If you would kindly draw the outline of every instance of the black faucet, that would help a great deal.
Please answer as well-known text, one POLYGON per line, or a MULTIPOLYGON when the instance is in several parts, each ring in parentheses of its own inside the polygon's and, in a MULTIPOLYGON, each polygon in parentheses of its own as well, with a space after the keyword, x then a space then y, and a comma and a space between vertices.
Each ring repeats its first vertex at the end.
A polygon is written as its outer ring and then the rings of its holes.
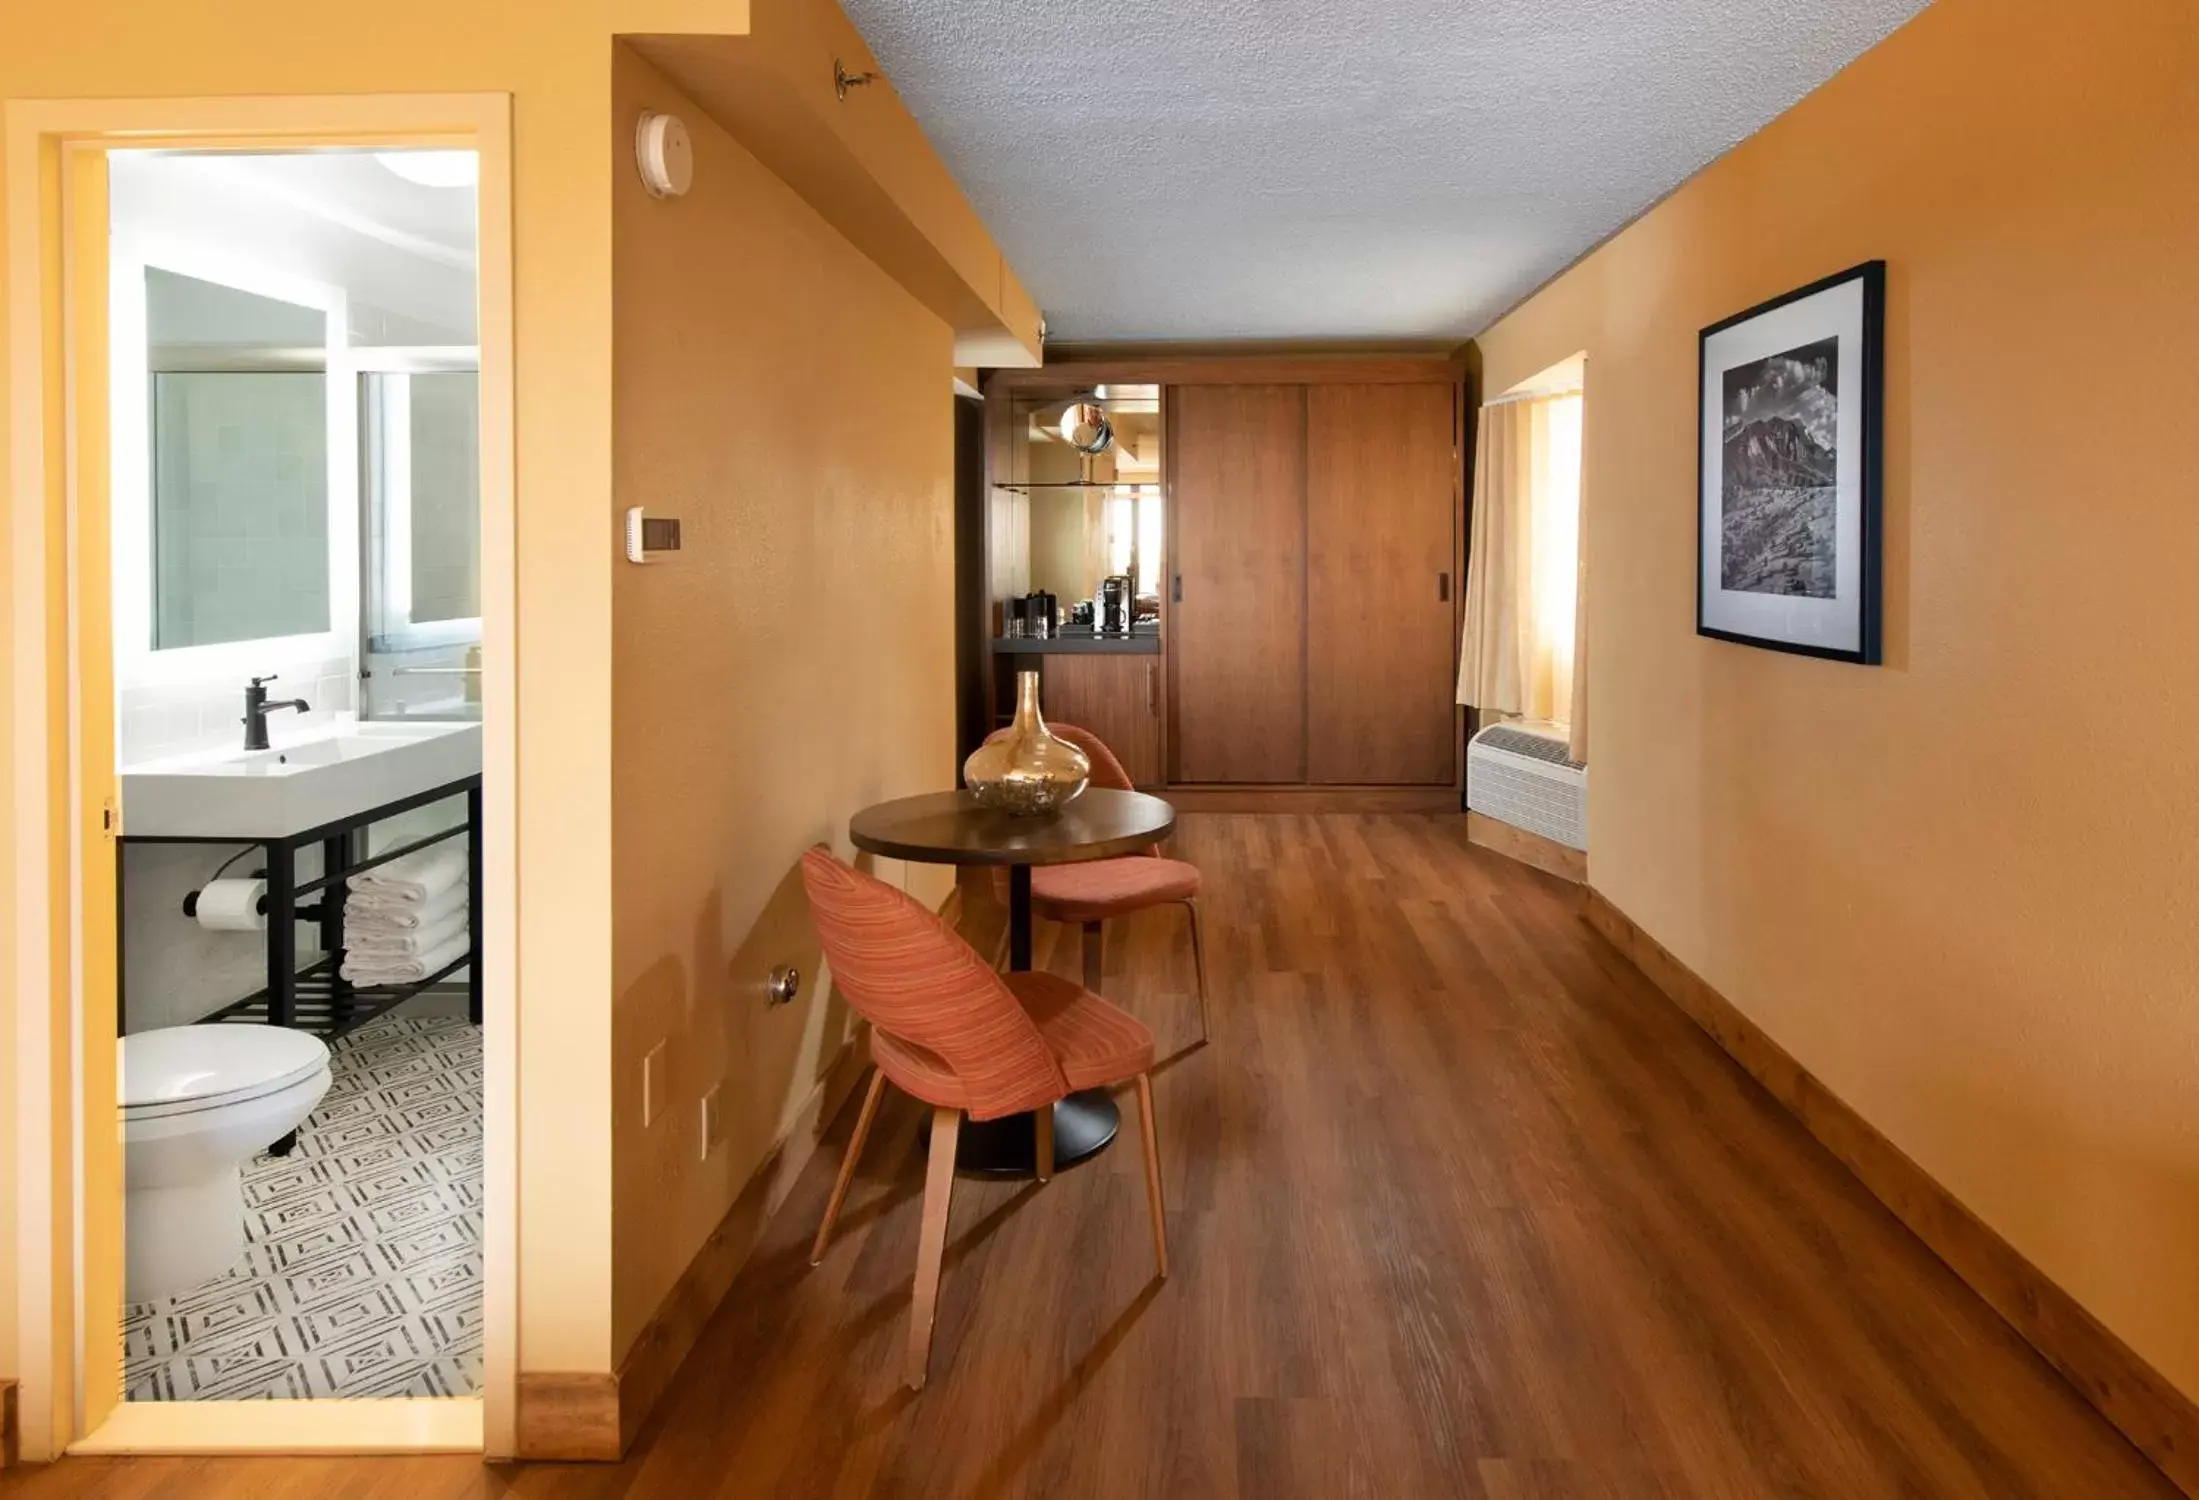
POLYGON ((264 683, 276 680, 276 673, 263 677, 253 677, 245 693, 245 751, 268 750, 270 746, 265 716, 271 711, 288 708, 302 712, 309 711, 311 705, 304 699, 269 701, 264 683))

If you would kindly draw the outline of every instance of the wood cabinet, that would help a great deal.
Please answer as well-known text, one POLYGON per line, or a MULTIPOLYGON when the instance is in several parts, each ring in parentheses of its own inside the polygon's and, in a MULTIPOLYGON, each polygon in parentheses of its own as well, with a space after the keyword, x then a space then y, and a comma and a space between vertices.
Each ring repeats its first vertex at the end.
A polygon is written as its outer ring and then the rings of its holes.
POLYGON ((1170 610, 1172 781, 1185 783, 1443 787, 1456 781, 1453 687, 1460 495, 1455 384, 1428 382, 1182 387, 1170 390, 1166 432, 1173 463, 1171 494, 1178 589, 1170 610))
POLYGON ((1162 658, 1157 654, 1051 654, 1042 658, 1041 699, 1043 713, 1048 720, 1088 729, 1105 743, 1138 787, 1158 787, 1164 780, 1162 757, 1162 658))
POLYGON ((1454 780, 1456 765, 1453 664, 1457 488, 1456 405, 1450 384, 1310 386, 1306 398, 1306 781, 1320 785, 1439 784, 1454 780))
POLYGON ((1305 387, 1294 385, 1237 386, 1215 385, 1170 388, 1164 430, 1173 476, 1170 493, 1174 559, 1167 628, 1171 671, 1171 781, 1198 783, 1302 783, 1305 778, 1305 387))

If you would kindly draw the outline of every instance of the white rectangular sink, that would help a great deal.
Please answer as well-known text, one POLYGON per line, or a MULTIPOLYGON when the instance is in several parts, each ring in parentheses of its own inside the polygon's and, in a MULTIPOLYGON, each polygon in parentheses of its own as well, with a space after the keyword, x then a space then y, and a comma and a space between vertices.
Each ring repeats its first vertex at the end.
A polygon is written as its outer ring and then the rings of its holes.
POLYGON ((481 725, 468 722, 351 722, 282 740, 262 752, 237 749, 200 752, 149 762, 122 770, 123 834, 127 837, 198 837, 245 840, 290 837, 480 773, 481 725))

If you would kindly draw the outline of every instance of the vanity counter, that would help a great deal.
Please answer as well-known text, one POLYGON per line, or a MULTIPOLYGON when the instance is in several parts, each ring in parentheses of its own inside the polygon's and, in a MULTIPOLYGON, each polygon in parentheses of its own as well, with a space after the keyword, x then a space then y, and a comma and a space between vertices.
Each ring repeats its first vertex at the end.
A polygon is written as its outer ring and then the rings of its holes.
POLYGON ((264 750, 217 749, 163 758, 120 770, 123 832, 133 838, 250 842, 294 837, 481 774, 483 726, 477 721, 357 721, 345 717, 333 725, 285 738, 264 750))

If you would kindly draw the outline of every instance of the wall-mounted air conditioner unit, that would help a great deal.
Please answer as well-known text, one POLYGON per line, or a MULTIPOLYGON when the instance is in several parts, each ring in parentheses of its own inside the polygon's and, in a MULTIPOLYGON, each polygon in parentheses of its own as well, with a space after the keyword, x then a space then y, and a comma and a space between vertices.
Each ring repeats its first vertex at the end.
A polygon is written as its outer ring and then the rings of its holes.
POLYGON ((1469 809, 1577 850, 1586 851, 1586 766, 1570 759, 1566 732, 1551 724, 1511 722, 1484 727, 1471 740, 1468 751, 1467 798, 1469 809))

